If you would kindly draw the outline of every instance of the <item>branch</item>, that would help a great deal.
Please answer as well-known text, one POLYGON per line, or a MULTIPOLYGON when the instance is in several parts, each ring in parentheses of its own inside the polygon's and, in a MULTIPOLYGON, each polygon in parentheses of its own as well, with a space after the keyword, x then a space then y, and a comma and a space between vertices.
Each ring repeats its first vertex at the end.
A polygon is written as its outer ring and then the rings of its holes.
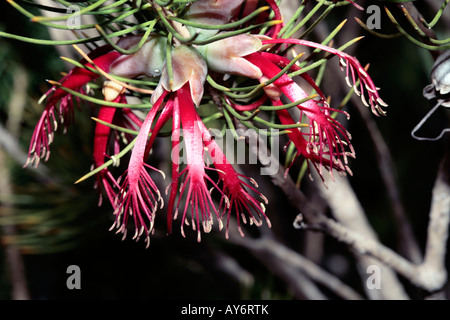
MULTIPOLYGON (((283 277, 287 283, 293 285, 298 281, 299 276, 298 271, 300 271, 306 275, 311 279, 333 291, 338 296, 348 300, 361 300, 362 296, 333 275, 320 268, 320 267, 295 251, 276 241, 267 235, 256 239, 242 238, 237 234, 229 238, 230 240, 250 250, 255 255, 283 277)), ((320 297, 322 294, 315 293, 315 297, 320 297)), ((313 291, 310 287, 307 292, 313 291)), ((302 283, 306 279, 301 279, 302 283)), ((298 285, 293 286, 298 288, 298 285)))
POLYGON ((445 259, 447 244, 450 215, 450 181, 449 177, 450 159, 449 153, 448 149, 441 164, 433 190, 425 256, 424 261, 420 264, 415 264, 405 259, 390 249, 371 239, 358 233, 347 229, 337 222, 330 219, 324 218, 320 222, 315 228, 322 230, 336 239, 345 243, 361 253, 374 257, 389 265, 415 285, 430 292, 434 292, 440 290, 445 285, 447 278, 447 272, 445 268, 445 259))
MULTIPOLYGON (((350 229, 357 231, 374 240, 379 242, 379 239, 367 220, 365 212, 357 198, 347 178, 338 176, 333 182, 330 177, 324 177, 326 183, 329 188, 326 188, 316 173, 316 185, 317 185, 322 196, 328 203, 336 220, 350 229)), ((390 267, 380 263, 374 259, 358 252, 353 252, 357 259, 364 287, 368 296, 376 300, 385 299, 390 300, 409 299, 402 285, 390 267), (367 278, 371 275, 367 272, 368 266, 377 265, 380 269, 382 276, 380 280, 380 288, 375 289, 369 288, 366 284, 367 278)))
MULTIPOLYGON (((295 185, 295 184, 289 176, 284 179, 284 170, 275 156, 269 153, 264 143, 261 141, 257 144, 250 144, 249 147, 252 152, 256 152, 261 163, 265 166, 278 167, 278 171, 271 175, 272 182, 279 187, 287 196, 292 206, 302 214, 307 228, 324 232, 336 239, 346 244, 351 248, 362 254, 370 256, 391 267, 396 271, 418 287, 431 292, 441 289, 445 282, 446 277, 440 276, 434 277, 430 277, 430 273, 436 272, 441 274, 442 270, 441 266, 436 267, 429 262, 419 265, 413 263, 404 258, 394 251, 375 240, 360 232, 351 229, 339 222, 327 217, 310 202, 307 198, 295 185)), ((450 189, 447 183, 443 184, 440 182, 435 188, 432 207, 442 208, 443 207, 440 201, 444 201, 445 197, 450 198, 450 189)), ((434 213, 429 217, 432 219, 440 218, 438 222, 432 221, 430 223, 434 228, 443 221, 442 216, 446 217, 449 214, 448 205, 446 210, 439 210, 439 214, 434 213)), ((446 172, 447 168, 443 165, 440 172, 439 176, 447 177, 446 172)), ((259 138, 254 131, 245 133, 249 138, 253 133, 258 142, 259 138)), ((441 255, 445 250, 441 244, 437 249, 441 255)), ((443 224, 441 233, 446 233, 448 225, 443 224)), ((429 235, 429 242, 431 247, 434 235, 429 235)), ((442 178, 437 181, 448 181, 442 178)))
MULTIPOLYGON (((262 229, 262 235, 257 239, 247 238, 243 238, 234 230, 238 230, 230 226, 230 233, 237 233, 230 235, 230 241, 242 246, 249 250, 289 284, 293 288, 297 295, 308 296, 313 299, 322 299, 326 298, 309 279, 321 284, 328 288, 338 296, 350 300, 361 300, 362 296, 333 275, 325 271, 304 256, 273 239, 273 235, 270 230, 262 229)), ((290 201, 313 215, 321 209, 313 206, 299 190, 290 177, 284 178, 284 171, 276 158, 271 155, 269 156, 266 144, 260 141, 258 143, 249 145, 250 152, 257 154, 261 162, 269 166, 276 167, 279 169, 277 174, 271 175, 272 181, 277 185, 282 187, 288 197, 290 197, 290 201), (287 190, 293 190, 298 192, 289 193, 287 190)), ((259 138, 254 130, 248 130, 244 135, 252 141, 258 141, 259 138)))
POLYGON ((421 271, 430 283, 435 283, 435 287, 440 287, 447 279, 447 274, 445 264, 445 260, 447 244, 450 213, 450 153, 447 149, 447 152, 443 158, 433 190, 431 204, 430 217, 424 262, 421 266, 421 271))
POLYGON ((398 231, 397 235, 399 240, 400 250, 408 259, 415 263, 419 263, 423 259, 421 251, 408 218, 404 207, 402 203, 396 180, 396 170, 391 155, 390 151, 369 111, 361 102, 358 97, 352 95, 353 106, 357 109, 372 140, 372 145, 374 149, 381 178, 386 188, 387 194, 392 206, 395 221, 398 227, 398 231))

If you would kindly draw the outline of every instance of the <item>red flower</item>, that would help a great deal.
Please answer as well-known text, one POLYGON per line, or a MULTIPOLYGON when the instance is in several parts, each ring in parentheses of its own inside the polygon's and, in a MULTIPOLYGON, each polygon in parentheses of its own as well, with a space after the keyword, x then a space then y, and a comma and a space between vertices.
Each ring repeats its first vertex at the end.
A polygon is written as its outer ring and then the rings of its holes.
MULTIPOLYGON (((354 152, 350 142, 350 135, 344 127, 335 119, 330 116, 330 111, 337 111, 325 106, 326 102, 324 101, 319 102, 312 99, 297 106, 300 111, 300 120, 304 114, 309 120, 309 132, 304 133, 298 128, 292 129, 288 135, 292 143, 294 143, 298 152, 315 165, 320 175, 322 175, 322 166, 324 165, 330 169, 334 168, 341 172, 347 171, 347 155, 353 156, 354 152), (350 147, 350 152, 346 151, 346 147, 350 147)), ((284 74, 272 84, 283 93, 291 102, 299 101, 308 98, 308 94, 296 83, 288 75, 284 74)), ((263 73, 266 78, 273 78, 282 70, 260 53, 255 53, 246 57, 251 62, 260 67, 263 73)), ((290 125, 295 123, 287 110, 278 110, 277 114, 282 124, 290 125)), ((271 102, 275 105, 283 105, 279 97, 273 97, 271 102)))
POLYGON ((127 225, 129 217, 133 218, 135 226, 135 233, 133 239, 138 240, 145 231, 147 246, 150 244, 150 234, 153 230, 154 216, 155 212, 158 207, 158 200, 163 207, 163 200, 160 192, 147 170, 148 169, 163 173, 159 170, 145 163, 148 153, 147 144, 151 146, 158 132, 167 118, 161 116, 155 128, 151 130, 152 125, 165 97, 165 93, 153 106, 143 123, 138 135, 132 152, 127 171, 122 176, 123 180, 115 204, 116 208, 114 212, 116 219, 111 229, 117 228, 117 232, 122 232, 125 239, 127 232, 127 225), (153 133, 149 141, 147 140, 151 131, 153 133))
MULTIPOLYGON (((53 141, 54 133, 58 129, 58 125, 64 125, 64 133, 72 121, 74 116, 74 97, 61 88, 52 87, 46 94, 47 97, 51 94, 47 102, 46 106, 36 126, 31 139, 26 166, 31 163, 37 166, 43 157, 46 162, 50 155, 50 145, 53 141)), ((89 82, 99 77, 99 75, 83 68, 76 67, 69 72, 66 76, 61 79, 61 82, 64 87, 84 94, 83 86, 89 82)), ((104 46, 93 51, 88 55, 98 67, 107 72, 112 62, 120 56, 119 52, 114 51, 108 46, 104 46)), ((82 63, 89 67, 93 66, 85 61, 82 63)))
MULTIPOLYGON (((115 221, 111 228, 126 237, 129 223, 134 227, 134 239, 145 237, 148 247, 153 230, 156 210, 164 205, 160 190, 152 177, 153 171, 164 173, 146 162, 162 126, 172 120, 172 179, 168 187, 167 226, 169 233, 184 200, 181 216, 181 234, 185 236, 184 225, 191 225, 200 241, 201 231, 210 232, 216 219, 220 230, 226 215, 226 238, 228 238, 230 217, 235 212, 239 231, 243 237, 241 222, 259 225, 265 220, 269 228, 271 224, 265 213, 266 197, 259 192, 255 181, 237 172, 210 133, 197 112, 204 97, 205 81, 217 79, 217 73, 224 74, 224 85, 230 75, 255 79, 264 85, 262 94, 249 102, 233 101, 226 95, 228 88, 211 85, 213 100, 222 94, 228 110, 234 112, 253 111, 270 100, 281 125, 290 128, 287 135, 296 150, 295 158, 302 157, 317 170, 323 180, 323 167, 332 175, 334 170, 341 174, 352 173, 348 167, 348 157, 355 157, 350 134, 339 121, 334 118, 333 113, 349 114, 330 107, 323 93, 307 73, 300 74, 318 94, 313 98, 283 70, 289 65, 292 72, 301 71, 299 67, 280 54, 277 49, 287 45, 309 46, 338 56, 347 82, 376 115, 384 114, 382 101, 372 80, 356 58, 338 50, 309 41, 277 38, 282 28, 281 13, 274 0, 266 0, 274 14, 274 21, 268 23, 265 35, 243 33, 233 36, 214 28, 201 27, 206 24, 222 25, 249 14, 258 6, 256 1, 228 0, 199 0, 175 12, 192 23, 180 23, 167 7, 160 11, 162 23, 175 38, 166 39, 163 32, 152 32, 144 43, 139 35, 123 37, 116 43, 118 51, 127 50, 134 53, 126 55, 112 50, 110 46, 101 47, 88 54, 93 64, 108 74, 133 79, 143 76, 159 80, 152 94, 148 113, 143 122, 130 108, 114 108, 105 103, 100 108, 94 135, 93 164, 96 168, 96 187, 105 194, 114 209, 115 221), (132 150, 127 169, 117 181, 107 166, 107 161, 117 164, 116 156, 121 150, 121 136, 132 150), (120 136, 109 124, 139 131, 136 138, 130 133, 120 136), (287 109, 283 109, 283 99, 295 105, 299 120, 295 119, 287 109), (181 134, 183 134, 185 165, 180 156, 181 134), (220 178, 215 183, 209 174, 212 170, 220 178), (211 158, 213 167, 205 164, 207 154, 211 158), (221 198, 216 205, 215 196, 221 198), (130 50, 139 45, 139 50, 130 50)), ((44 111, 33 133, 26 165, 32 163, 37 166, 41 158, 47 160, 50 154, 49 148, 58 125, 63 125, 65 131, 74 117, 74 98, 66 89, 85 94, 85 84, 100 77, 97 73, 77 67, 61 80, 62 88, 54 87, 47 93, 49 97, 44 111)), ((132 86, 107 80, 103 86, 104 100, 127 105, 126 89, 133 90, 132 86)), ((261 10, 256 22, 267 22, 270 14, 261 10)), ((133 88, 146 94, 153 91, 133 88)), ((92 67, 87 61, 82 61, 83 66, 92 67)))
MULTIPOLYGON (((270 79, 277 79, 272 83, 264 87, 265 96, 252 104, 245 106, 231 104, 238 110, 254 110, 268 98, 271 98, 273 106, 282 106, 281 99, 283 95, 292 102, 306 101, 297 105, 300 115, 300 120, 305 116, 309 121, 309 132, 303 132, 298 128, 292 129, 288 136, 297 149, 297 156, 301 155, 314 165, 321 177, 323 173, 322 166, 326 167, 332 176, 332 169, 336 169, 339 173, 351 172, 347 165, 349 156, 354 158, 354 151, 350 141, 351 137, 347 130, 335 119, 330 115, 334 112, 343 113, 349 116, 344 112, 330 108, 321 90, 307 74, 301 74, 305 79, 319 94, 320 100, 311 99, 307 100, 309 95, 292 79, 286 74, 281 74, 282 69, 291 64, 288 59, 273 53, 259 52, 265 46, 277 44, 302 45, 319 49, 339 56, 341 65, 346 67, 346 79, 348 84, 352 86, 365 104, 369 105, 366 101, 365 95, 367 95, 373 113, 377 115, 385 113, 380 106, 386 106, 379 96, 378 91, 370 77, 360 64, 357 59, 343 52, 323 45, 308 41, 291 39, 273 39, 245 34, 220 40, 208 45, 203 48, 205 58, 210 68, 218 72, 241 75, 257 79, 262 83, 266 83, 270 79), (359 88, 355 86, 358 78, 360 82, 359 88)), ((282 124, 291 125, 296 123, 287 110, 278 110, 277 114, 282 124)), ((290 71, 298 71, 300 67, 293 65, 290 71)))
POLYGON ((256 200, 250 192, 252 192, 260 197, 265 204, 269 204, 267 198, 262 194, 256 190, 257 185, 254 180, 236 172, 232 165, 228 160, 202 121, 198 118, 198 122, 202 132, 202 138, 205 146, 210 156, 213 160, 213 165, 216 168, 223 186, 222 197, 220 203, 221 219, 225 214, 227 217, 226 231, 225 235, 228 239, 229 220, 232 213, 236 213, 238 229, 242 237, 244 236, 240 224, 241 219, 245 224, 248 219, 250 224, 254 223, 257 227, 262 225, 262 217, 266 221, 267 225, 271 227, 270 221, 265 214, 265 207, 263 203, 256 200))

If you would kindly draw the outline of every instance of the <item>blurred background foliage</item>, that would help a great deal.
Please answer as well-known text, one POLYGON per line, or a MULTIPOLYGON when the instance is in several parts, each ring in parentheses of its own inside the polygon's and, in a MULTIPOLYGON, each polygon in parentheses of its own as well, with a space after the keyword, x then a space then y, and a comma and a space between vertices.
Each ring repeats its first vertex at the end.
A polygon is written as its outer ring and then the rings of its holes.
MULTIPOLYGON (((22 169, 32 131, 42 109, 36 102, 48 88, 47 79, 57 80, 66 69, 54 47, 34 45, 0 38, 0 118, 2 127, 9 135, 2 135, 1 180, 10 183, 0 193, 0 222, 3 227, 0 256, 0 299, 11 299, 11 273, 6 262, 6 247, 12 245, 19 248, 24 264, 29 297, 33 299, 121 298, 204 299, 287 299, 298 298, 281 278, 245 249, 226 241, 221 234, 204 235, 202 243, 197 243, 192 235, 184 239, 176 232, 166 237, 163 224, 146 251, 143 243, 136 243, 129 239, 122 241, 120 236, 108 231, 113 219, 109 206, 97 207, 98 198, 91 179, 78 185, 72 184, 90 168, 93 128, 89 109, 81 105, 73 127, 65 134, 56 136, 50 160, 37 168, 22 169), (82 290, 67 290, 67 267, 72 264, 80 266, 82 290), (11 236, 8 226, 15 227, 11 236)), ((349 21, 336 40, 345 43, 351 36, 364 35, 364 39, 349 50, 364 64, 370 63, 370 73, 384 101, 389 104, 387 117, 373 119, 381 132, 394 161, 401 198, 420 244, 424 243, 432 187, 445 144, 443 140, 432 142, 414 140, 409 133, 435 103, 422 97, 422 90, 430 81, 429 75, 433 61, 430 52, 413 44, 405 38, 382 39, 363 30, 351 17, 357 14, 363 22, 369 15, 350 6, 343 6, 333 11, 322 24, 325 32, 347 17, 349 21)), ((393 222, 391 208, 378 169, 377 161, 368 131, 356 109, 349 104, 351 119, 348 123, 357 157, 351 164, 353 175, 350 181, 381 241, 390 247, 397 248, 396 230, 398 226, 393 222)), ((258 177, 261 191, 270 197, 271 202, 267 209, 277 239, 288 246, 305 254, 307 246, 311 257, 318 257, 316 262, 362 293, 360 280, 347 249, 332 239, 317 237, 317 244, 305 243, 311 239, 309 231, 294 229, 292 224, 298 212, 291 208, 282 192, 272 185, 268 177, 258 177)), ((30 22, 4 0, 0 4, 0 31, 45 39, 50 37, 46 29, 30 22)), ((442 109, 430 119, 422 131, 423 135, 434 136, 448 125, 448 110, 442 109)), ((321 88, 339 102, 345 93, 334 87, 335 79, 325 77, 321 88)), ((427 1, 416 1, 421 12, 429 21, 435 12, 427 1)), ((434 29, 448 37, 450 11, 447 7, 442 23, 434 29)), ((395 33, 395 29, 382 11, 382 32, 395 33)), ((301 187, 314 199, 314 187, 305 179, 301 187)), ((363 6, 390 4, 377 1, 357 1, 363 6)), ((410 287, 413 297, 421 297, 418 290, 410 287)), ((165 219, 161 210, 160 219, 165 219)))

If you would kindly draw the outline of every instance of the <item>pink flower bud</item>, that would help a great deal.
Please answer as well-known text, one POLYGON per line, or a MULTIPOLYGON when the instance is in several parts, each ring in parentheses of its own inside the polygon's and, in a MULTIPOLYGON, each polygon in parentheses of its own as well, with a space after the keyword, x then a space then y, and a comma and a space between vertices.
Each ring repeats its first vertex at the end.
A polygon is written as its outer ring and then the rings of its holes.
MULTIPOLYGON (((110 70, 111 74, 129 78, 134 78, 141 75, 152 76, 160 76, 164 62, 166 41, 162 37, 156 36, 151 36, 143 46, 136 53, 129 55, 123 55, 116 60, 111 66, 110 70)), ((118 41, 117 45, 122 48, 127 50, 137 46, 139 42, 142 38, 139 36, 132 36, 126 37, 118 41)))
POLYGON ((196 51, 186 46, 179 46, 172 50, 171 60, 172 68, 172 78, 169 78, 167 67, 167 64, 164 65, 160 81, 152 96, 152 103, 154 103, 161 95, 165 90, 170 92, 179 90, 185 84, 189 81, 192 100, 197 107, 199 105, 203 96, 204 88, 203 86, 206 79, 208 69, 206 63, 200 54, 196 51))
POLYGON ((261 70, 253 64, 242 57, 258 51, 262 46, 261 40, 258 38, 249 34, 242 34, 213 42, 207 45, 198 47, 198 49, 202 54, 206 61, 210 69, 221 73, 234 74, 245 76, 256 79, 262 76, 261 70))

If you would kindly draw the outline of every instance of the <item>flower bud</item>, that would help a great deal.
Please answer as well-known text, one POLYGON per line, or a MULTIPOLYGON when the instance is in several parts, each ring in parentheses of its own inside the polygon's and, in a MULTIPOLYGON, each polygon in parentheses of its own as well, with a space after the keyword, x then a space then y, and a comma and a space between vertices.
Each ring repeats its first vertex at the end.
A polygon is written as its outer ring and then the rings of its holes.
MULTIPOLYGON (((162 37, 156 36, 151 36, 139 50, 133 54, 127 55, 123 55, 116 60, 114 62, 111 66, 110 71, 112 74, 129 78, 134 78, 141 75, 153 77, 160 76, 164 62, 166 41, 162 37)), ((143 38, 139 36, 132 36, 128 37, 125 37, 118 41, 117 45, 122 48, 128 50, 138 45, 139 41, 143 38)))
POLYGON ((156 102, 163 92, 164 90, 169 91, 176 91, 182 87, 185 83, 189 81, 192 99, 196 106, 199 105, 203 96, 204 87, 203 86, 206 79, 208 69, 206 63, 200 54, 194 49, 184 46, 179 46, 173 49, 171 56, 172 74, 172 78, 170 78, 167 69, 167 64, 164 65, 160 81, 152 96, 152 103, 156 102))
POLYGON ((114 81, 106 80, 103 85, 102 92, 104 96, 105 101, 114 101, 118 96, 124 92, 124 87, 114 81))
POLYGON ((261 40, 256 37, 249 34, 242 34, 213 42, 207 45, 201 46, 197 48, 205 59, 210 69, 219 72, 229 74, 235 74, 245 76, 256 79, 260 78, 262 74, 260 69, 242 57, 258 51, 262 46, 261 40))

